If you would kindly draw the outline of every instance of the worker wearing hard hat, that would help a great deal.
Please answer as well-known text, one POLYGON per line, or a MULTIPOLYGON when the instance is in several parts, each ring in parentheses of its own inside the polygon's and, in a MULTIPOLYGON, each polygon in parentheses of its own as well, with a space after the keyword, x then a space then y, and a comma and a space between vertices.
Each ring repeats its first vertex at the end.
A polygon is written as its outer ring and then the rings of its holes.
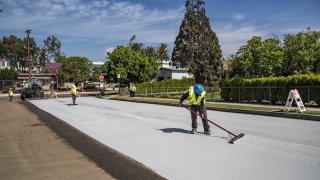
POLYGON ((8 92, 9 102, 12 102, 13 98, 13 89, 11 88, 10 87, 8 92))
POLYGON ((77 89, 75 85, 72 85, 72 87, 70 91, 70 92, 72 96, 72 100, 74 105, 77 103, 75 103, 76 101, 76 96, 80 94, 77 92, 77 89))
POLYGON ((130 83, 130 97, 135 97, 136 87, 133 83, 130 83))
POLYGON ((194 84, 196 85, 190 87, 188 91, 185 92, 182 96, 180 100, 180 104, 182 105, 183 101, 187 99, 188 98, 190 106, 191 112, 192 125, 192 129, 191 133, 196 133, 197 125, 197 114, 194 112, 199 112, 200 116, 202 120, 204 131, 204 133, 210 135, 210 127, 207 120, 207 115, 205 105, 205 99, 206 93, 204 90, 203 86, 200 84, 194 84))
POLYGON ((23 87, 24 89, 29 88, 29 84, 25 81, 23 81, 23 87))

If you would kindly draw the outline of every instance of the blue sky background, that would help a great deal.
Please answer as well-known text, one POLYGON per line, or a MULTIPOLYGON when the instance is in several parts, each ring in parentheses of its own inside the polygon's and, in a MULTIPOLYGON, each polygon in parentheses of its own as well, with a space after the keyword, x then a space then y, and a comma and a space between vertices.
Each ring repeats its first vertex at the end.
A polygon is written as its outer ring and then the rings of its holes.
MULTIPOLYGON (((32 30, 31 37, 35 38, 39 46, 43 44, 43 40, 52 35, 56 36, 62 43, 62 51, 68 56, 84 56, 94 61, 106 59, 106 51, 111 50, 120 44, 127 44, 130 37, 135 33, 138 42, 142 42, 147 46, 158 46, 162 43, 168 43, 170 56, 175 38, 178 33, 185 12, 184 5, 186 0, 1 0, 0 9, 4 9, 0 14, 0 32, 1 38, 4 36, 15 35, 21 38, 25 37, 27 28, 32 30)), ((310 27, 314 30, 320 31, 320 0, 205 0, 206 13, 210 20, 212 30, 217 33, 224 57, 228 57, 233 54, 253 36, 260 36, 264 38, 275 36, 282 37, 286 34, 294 34, 310 27)))

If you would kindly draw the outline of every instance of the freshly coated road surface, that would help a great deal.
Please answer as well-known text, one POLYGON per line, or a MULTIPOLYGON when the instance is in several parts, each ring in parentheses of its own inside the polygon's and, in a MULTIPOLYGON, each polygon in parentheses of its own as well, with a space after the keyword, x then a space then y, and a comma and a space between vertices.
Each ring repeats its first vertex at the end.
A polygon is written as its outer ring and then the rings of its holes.
MULTIPOLYGON (((47 100, 35 100, 30 102, 57 117, 104 144, 140 162, 150 168, 163 177, 170 179, 229 179, 258 180, 282 179, 299 180, 303 179, 318 180, 320 176, 320 122, 309 121, 242 114, 208 111, 208 118, 235 133, 243 133, 247 134, 232 145, 228 143, 229 137, 227 133, 211 125, 212 135, 208 136, 201 133, 190 134, 190 114, 185 108, 168 106, 99 99, 93 97, 82 97, 77 99, 78 106, 70 106, 71 98, 47 100)), ((202 123, 198 118, 198 131, 203 132, 202 123)))

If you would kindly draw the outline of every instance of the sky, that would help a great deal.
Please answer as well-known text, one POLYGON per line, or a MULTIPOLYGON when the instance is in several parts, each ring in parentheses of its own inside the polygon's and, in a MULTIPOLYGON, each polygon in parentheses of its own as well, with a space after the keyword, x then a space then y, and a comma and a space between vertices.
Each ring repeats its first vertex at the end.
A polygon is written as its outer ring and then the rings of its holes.
MULTIPOLYGON (((74 56, 86 57, 93 61, 106 60, 106 52, 111 51, 118 45, 127 44, 131 36, 136 34, 136 41, 142 43, 146 46, 153 46, 157 47, 162 43, 168 43, 170 56, 185 12, 185 0, 0 0, 0 9, 4 10, 0 14, 0 37, 14 35, 20 38, 26 37, 25 30, 32 29, 30 36, 36 40, 38 46, 42 46, 45 39, 50 36, 56 36, 62 44, 61 50, 69 57, 74 56)), ((224 58, 236 53, 239 47, 243 45, 254 36, 259 36, 263 38, 277 37, 281 38, 287 34, 295 34, 305 30, 309 27, 313 30, 320 31, 320 0, 205 0, 206 14, 210 21, 211 29, 217 34, 224 58)))

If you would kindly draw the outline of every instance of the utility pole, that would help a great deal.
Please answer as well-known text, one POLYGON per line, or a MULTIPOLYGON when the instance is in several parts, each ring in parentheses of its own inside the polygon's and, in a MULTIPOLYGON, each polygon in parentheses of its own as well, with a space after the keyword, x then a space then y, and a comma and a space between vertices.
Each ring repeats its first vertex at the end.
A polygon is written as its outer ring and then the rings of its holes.
POLYGON ((29 79, 31 79, 31 67, 32 65, 30 59, 30 38, 29 33, 30 35, 31 31, 29 28, 26 32, 27 34, 27 64, 29 72, 29 79))

